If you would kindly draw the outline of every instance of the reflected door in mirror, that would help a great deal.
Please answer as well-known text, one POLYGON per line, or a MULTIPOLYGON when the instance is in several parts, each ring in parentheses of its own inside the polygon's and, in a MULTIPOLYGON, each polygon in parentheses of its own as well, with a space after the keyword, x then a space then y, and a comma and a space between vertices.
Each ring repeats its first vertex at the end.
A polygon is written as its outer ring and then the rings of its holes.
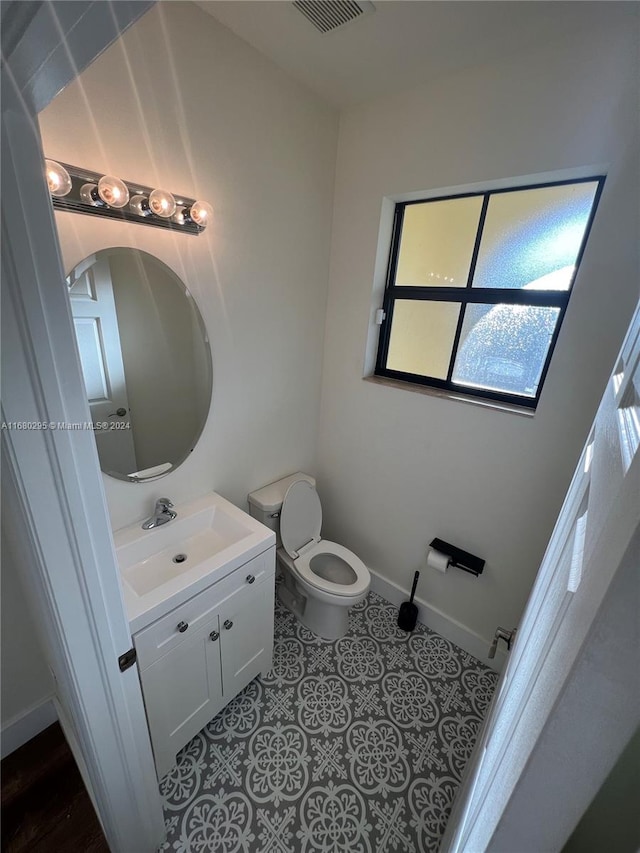
POLYGON ((109 263, 106 259, 98 260, 92 257, 73 271, 68 280, 69 293, 80 358, 101 465, 105 471, 136 471, 137 466, 133 438, 130 427, 129 406, 119 330, 109 263))

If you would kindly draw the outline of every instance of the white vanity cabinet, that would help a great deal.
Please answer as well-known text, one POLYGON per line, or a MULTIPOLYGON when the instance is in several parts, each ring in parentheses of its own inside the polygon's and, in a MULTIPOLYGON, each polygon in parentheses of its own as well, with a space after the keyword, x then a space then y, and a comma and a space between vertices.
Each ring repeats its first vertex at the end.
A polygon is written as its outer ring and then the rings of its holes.
POLYGON ((158 778, 168 772, 175 763, 176 753, 258 674, 267 672, 272 665, 275 564, 275 548, 269 548, 133 636, 158 778))

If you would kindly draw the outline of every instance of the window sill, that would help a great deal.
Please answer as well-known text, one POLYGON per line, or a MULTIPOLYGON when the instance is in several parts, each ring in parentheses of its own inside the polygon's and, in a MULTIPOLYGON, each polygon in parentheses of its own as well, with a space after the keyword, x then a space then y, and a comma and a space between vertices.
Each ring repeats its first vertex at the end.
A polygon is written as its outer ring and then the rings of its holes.
POLYGON ((473 405, 488 409, 500 411, 524 417, 531 418, 535 415, 535 411, 529 408, 501 402, 477 398, 461 394, 430 387, 374 375, 362 377, 364 381, 371 383, 429 396, 442 398, 454 401, 473 405))

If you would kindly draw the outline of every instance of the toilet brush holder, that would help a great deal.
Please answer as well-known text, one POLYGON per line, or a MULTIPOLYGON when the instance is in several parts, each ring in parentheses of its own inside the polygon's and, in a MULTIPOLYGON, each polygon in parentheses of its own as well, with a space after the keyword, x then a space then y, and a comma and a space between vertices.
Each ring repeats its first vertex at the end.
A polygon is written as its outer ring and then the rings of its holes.
POLYGON ((418 612, 418 608, 413 602, 419 577, 419 571, 416 571, 414 577, 411 593, 410 600, 401 604, 399 611, 397 623, 402 630, 409 632, 414 629, 417 621, 418 612))

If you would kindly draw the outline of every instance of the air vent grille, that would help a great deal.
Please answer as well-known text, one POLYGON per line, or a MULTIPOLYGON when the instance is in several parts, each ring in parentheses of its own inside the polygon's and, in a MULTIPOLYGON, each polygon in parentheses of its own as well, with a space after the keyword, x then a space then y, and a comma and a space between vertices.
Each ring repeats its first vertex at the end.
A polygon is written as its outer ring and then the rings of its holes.
POLYGON ((375 11, 373 4, 369 2, 355 2, 355 0, 294 0, 293 5, 322 33, 326 33, 339 27, 365 14, 375 11))

